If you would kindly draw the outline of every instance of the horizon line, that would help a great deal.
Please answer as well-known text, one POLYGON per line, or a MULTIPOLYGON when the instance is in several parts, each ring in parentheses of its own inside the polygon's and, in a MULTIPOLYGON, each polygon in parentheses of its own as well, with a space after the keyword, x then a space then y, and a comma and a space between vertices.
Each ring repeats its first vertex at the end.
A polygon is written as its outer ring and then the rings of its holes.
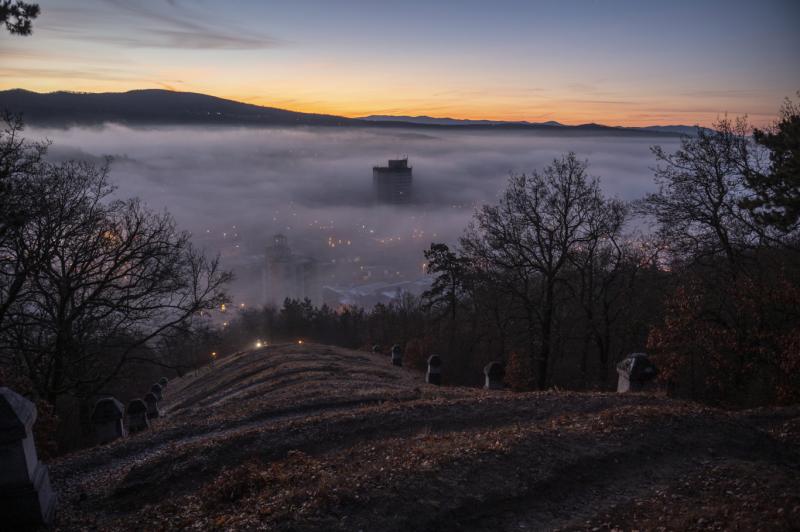
MULTIPOLYGON (((437 120, 474 121, 494 122, 508 124, 523 124, 540 125, 552 122, 565 126, 583 126, 594 125, 612 128, 623 128, 638 129, 654 127, 696 127, 709 128, 697 121, 693 123, 685 122, 646 123, 648 125, 627 125, 620 123, 601 121, 560 120, 551 118, 538 121, 526 119, 479 118, 472 116, 467 117, 456 114, 444 116, 438 116, 416 111, 407 111, 397 114, 389 112, 374 111, 366 113, 338 113, 330 111, 303 110, 287 106, 269 105, 232 97, 221 96, 211 93, 160 87, 147 87, 116 91, 89 91, 62 89, 47 91, 38 91, 21 87, 0 88, 0 92, 5 92, 17 90, 42 95, 62 93, 86 95, 115 94, 150 91, 157 92, 183 94, 193 94, 268 109, 273 109, 305 114, 320 115, 358 120, 364 120, 370 117, 383 116, 394 118, 427 118, 437 120)), ((717 120, 728 116, 728 111, 720 111, 717 115, 717 120)), ((734 117, 739 116, 748 117, 748 114, 741 115, 733 114, 734 117)))

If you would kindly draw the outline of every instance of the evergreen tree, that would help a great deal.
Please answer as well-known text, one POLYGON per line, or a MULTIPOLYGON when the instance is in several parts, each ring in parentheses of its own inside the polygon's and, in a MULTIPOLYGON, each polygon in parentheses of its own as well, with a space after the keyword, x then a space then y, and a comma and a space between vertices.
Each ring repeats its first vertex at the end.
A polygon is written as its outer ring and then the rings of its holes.
POLYGON ((757 197, 744 203, 762 224, 784 231, 791 231, 800 221, 800 106, 787 98, 781 110, 778 121, 770 128, 763 130, 755 129, 754 134, 755 141, 769 151, 770 163, 768 172, 753 172, 748 175, 748 184, 755 192, 757 197))
POLYGON ((0 0, 0 21, 11 34, 20 35, 30 35, 32 31, 32 20, 36 18, 40 12, 38 4, 27 3, 20 0, 0 0))

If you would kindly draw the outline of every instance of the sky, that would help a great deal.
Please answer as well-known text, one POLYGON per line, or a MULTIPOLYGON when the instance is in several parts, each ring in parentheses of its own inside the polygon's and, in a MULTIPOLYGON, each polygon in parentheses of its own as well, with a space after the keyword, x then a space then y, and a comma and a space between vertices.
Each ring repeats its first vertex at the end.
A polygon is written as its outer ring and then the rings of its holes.
POLYGON ((356 117, 372 114, 424 115, 460 118, 540 121, 555 120, 568 124, 595 122, 611 125, 710 124, 723 115, 748 115, 757 126, 771 122, 782 100, 800 89, 800 0, 690 0, 651 1, 631 0, 407 0, 399 3, 370 0, 217 1, 199 0, 39 0, 42 13, 34 23, 33 36, 21 37, 0 33, 0 89, 21 88, 43 92, 62 90, 96 92, 157 88, 204 93, 260 105, 356 117))

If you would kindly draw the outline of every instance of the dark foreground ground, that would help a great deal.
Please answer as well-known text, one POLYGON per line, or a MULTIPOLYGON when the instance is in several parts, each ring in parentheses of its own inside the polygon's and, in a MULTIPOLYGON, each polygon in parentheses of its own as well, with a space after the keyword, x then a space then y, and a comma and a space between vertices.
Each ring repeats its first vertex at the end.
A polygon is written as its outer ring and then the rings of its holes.
POLYGON ((800 409, 776 409, 730 413, 653 396, 554 392, 517 394, 425 385, 420 373, 392 367, 387 359, 372 354, 322 346, 282 345, 236 355, 194 375, 170 381, 165 394, 166 415, 148 432, 62 458, 51 465, 51 477, 61 499, 56 526, 59 530, 444 530, 800 530, 800 409))

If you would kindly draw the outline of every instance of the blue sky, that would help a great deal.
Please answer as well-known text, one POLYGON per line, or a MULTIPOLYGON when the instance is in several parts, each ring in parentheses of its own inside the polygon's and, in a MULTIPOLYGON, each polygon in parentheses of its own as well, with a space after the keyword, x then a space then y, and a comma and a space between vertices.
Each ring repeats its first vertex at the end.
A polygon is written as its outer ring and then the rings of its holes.
POLYGON ((749 114, 756 123, 768 122, 783 98, 800 90, 800 1, 635 1, 621 0, 457 1, 271 1, 89 0, 41 0, 42 13, 31 37, 0 36, 0 88, 22 87, 34 90, 117 91, 152 87, 201 92, 264 105, 356 116, 371 114, 423 114, 469 118, 556 120, 568 123, 597 122, 623 125, 681 123, 709 123, 722 114, 749 114))

